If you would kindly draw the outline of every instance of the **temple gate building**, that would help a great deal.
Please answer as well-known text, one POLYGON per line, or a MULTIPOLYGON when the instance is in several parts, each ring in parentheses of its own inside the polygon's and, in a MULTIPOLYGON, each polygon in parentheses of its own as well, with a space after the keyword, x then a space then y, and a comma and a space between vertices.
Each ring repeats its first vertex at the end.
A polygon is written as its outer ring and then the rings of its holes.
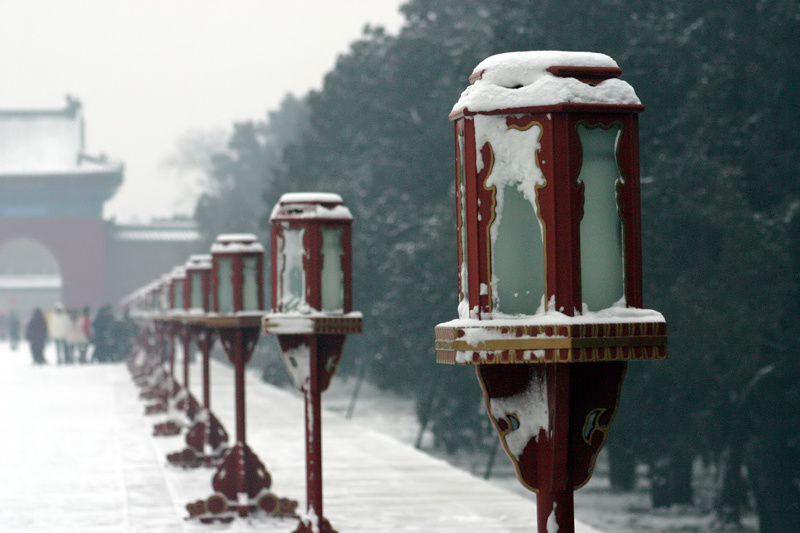
POLYGON ((68 96, 66 106, 60 109, 0 110, 0 313, 4 314, 12 309, 25 316, 35 305, 49 310, 56 302, 63 302, 67 308, 96 307, 117 302, 124 295, 185 260, 199 243, 199 235, 193 221, 171 221, 123 226, 102 218, 103 204, 112 197, 123 181, 124 169, 123 163, 85 153, 84 124, 81 102, 68 96))

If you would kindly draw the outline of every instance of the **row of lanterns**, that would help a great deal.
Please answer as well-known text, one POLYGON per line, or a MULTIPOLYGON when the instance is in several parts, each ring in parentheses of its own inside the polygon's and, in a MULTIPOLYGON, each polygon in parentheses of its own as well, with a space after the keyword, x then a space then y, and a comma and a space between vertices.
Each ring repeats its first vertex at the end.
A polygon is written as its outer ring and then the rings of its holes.
POLYGON ((223 234, 218 237, 212 248, 212 253, 192 255, 185 265, 176 267, 170 272, 126 298, 123 304, 134 318, 150 318, 167 315, 178 316, 203 316, 210 313, 222 314, 252 312, 260 312, 264 308, 263 285, 263 247, 252 234, 223 234))
MULTIPOLYGON (((638 114, 644 109, 631 86, 618 78, 622 72, 610 57, 600 54, 572 52, 525 52, 492 56, 477 66, 450 118, 454 123, 456 161, 455 186, 457 232, 458 318, 435 327, 438 363, 475 365, 490 418, 522 484, 537 494, 539 532, 574 532, 573 492, 589 480, 617 408, 627 361, 666 358, 666 323, 661 313, 643 308, 638 139, 638 114)), ((264 332, 278 335, 284 359, 297 387, 306 392, 306 417, 319 412, 319 392, 326 388, 340 356, 345 334, 360 331, 360 316, 352 316, 350 214, 336 194, 286 194, 272 212, 272 311, 261 318, 264 332)), ((252 235, 221 235, 212 248, 210 258, 196 256, 168 277, 141 291, 129 304, 142 315, 203 316, 207 326, 244 326, 263 309, 263 250, 252 235)), ((319 531, 333 531, 322 518, 320 453, 320 433, 307 434, 308 511, 321 519, 319 531)), ((306 423, 319 432, 319 423, 306 423)))
MULTIPOLYGON (((278 517, 295 516, 296 501, 279 498, 270 491, 271 478, 266 468, 247 444, 245 430, 244 370, 261 332, 277 335, 284 360, 296 386, 306 398, 307 518, 300 521, 297 532, 315 531, 334 532, 322 513, 321 417, 320 395, 327 387, 341 357, 345 335, 361 331, 361 314, 352 310, 351 214, 339 195, 327 193, 294 193, 283 195, 272 213, 271 250, 272 311, 264 312, 264 248, 253 234, 222 234, 217 237, 208 254, 192 255, 187 262, 122 301, 130 316, 142 324, 143 332, 152 332, 157 341, 146 340, 141 345, 151 347, 152 358, 132 369, 140 382, 150 382, 144 397, 161 400, 157 407, 148 406, 147 413, 165 412, 171 396, 179 408, 198 404, 188 391, 188 356, 191 336, 196 336, 203 355, 204 409, 187 434, 187 449, 167 456, 170 462, 183 467, 216 466, 217 471, 212 480, 213 496, 187 505, 191 517, 206 522, 224 522, 259 511, 278 517), (220 447, 221 441, 227 441, 227 434, 209 408, 208 356, 214 336, 218 336, 234 367, 236 396, 236 444, 230 449, 220 447), (184 391, 173 376, 174 354, 170 340, 177 335, 184 339, 184 391)), ((182 429, 180 424, 172 421, 156 425, 154 435, 176 434, 182 429)))

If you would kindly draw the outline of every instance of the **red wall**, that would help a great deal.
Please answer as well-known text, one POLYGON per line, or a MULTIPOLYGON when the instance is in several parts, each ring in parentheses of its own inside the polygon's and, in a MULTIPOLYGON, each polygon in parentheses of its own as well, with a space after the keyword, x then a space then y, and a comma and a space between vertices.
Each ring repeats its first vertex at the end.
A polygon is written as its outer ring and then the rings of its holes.
POLYGON ((90 218, 25 218, 21 219, 3 218, 0 222, 0 244, 15 238, 26 237, 37 241, 49 249, 57 258, 61 271, 64 303, 67 308, 77 308, 87 305, 95 307, 109 303, 107 275, 106 222, 100 219, 90 218))

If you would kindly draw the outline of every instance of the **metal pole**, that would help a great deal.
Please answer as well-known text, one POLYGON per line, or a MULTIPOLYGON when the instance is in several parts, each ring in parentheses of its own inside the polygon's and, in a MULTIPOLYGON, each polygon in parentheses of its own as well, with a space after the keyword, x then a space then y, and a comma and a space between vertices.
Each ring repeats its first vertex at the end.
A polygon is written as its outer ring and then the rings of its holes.
POLYGON ((310 514, 314 514, 322 523, 323 513, 322 480, 321 405, 320 378, 319 373, 320 362, 318 350, 318 336, 310 336, 309 349, 309 363, 310 367, 309 382, 305 392, 306 396, 305 408, 306 420, 306 458, 307 480, 307 507, 310 514))
POLYGON ((201 336, 200 348, 202 353, 203 377, 203 407, 210 412, 210 353, 212 345, 211 337, 212 333, 209 329, 204 327, 200 334, 201 336))
POLYGON ((234 335, 232 346, 234 353, 235 380, 236 410, 236 439, 237 443, 246 444, 245 425, 245 374, 244 341, 241 328, 236 328, 234 335))
POLYGON ((182 328, 183 361, 183 385, 188 395, 189 393, 190 380, 189 375, 189 355, 191 348, 191 334, 188 326, 184 325, 182 328))
POLYGON ((540 491, 537 495, 537 520, 539 533, 574 533, 574 494, 572 490, 566 490, 559 492, 548 492, 540 491))

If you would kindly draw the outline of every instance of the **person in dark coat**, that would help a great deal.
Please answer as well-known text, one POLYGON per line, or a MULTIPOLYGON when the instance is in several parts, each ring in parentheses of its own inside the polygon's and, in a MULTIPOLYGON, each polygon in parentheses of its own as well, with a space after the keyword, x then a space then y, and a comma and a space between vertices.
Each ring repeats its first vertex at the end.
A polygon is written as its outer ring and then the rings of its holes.
POLYGON ((46 362, 43 354, 45 344, 48 334, 47 327, 47 323, 43 313, 38 307, 33 312, 33 313, 25 329, 25 337, 29 342, 34 364, 45 364, 46 362))
POLYGON ((95 347, 94 354, 94 361, 102 363, 112 361, 113 353, 113 341, 112 337, 113 333, 114 319, 110 306, 104 306, 98 312, 92 324, 93 336, 92 341, 95 347))

